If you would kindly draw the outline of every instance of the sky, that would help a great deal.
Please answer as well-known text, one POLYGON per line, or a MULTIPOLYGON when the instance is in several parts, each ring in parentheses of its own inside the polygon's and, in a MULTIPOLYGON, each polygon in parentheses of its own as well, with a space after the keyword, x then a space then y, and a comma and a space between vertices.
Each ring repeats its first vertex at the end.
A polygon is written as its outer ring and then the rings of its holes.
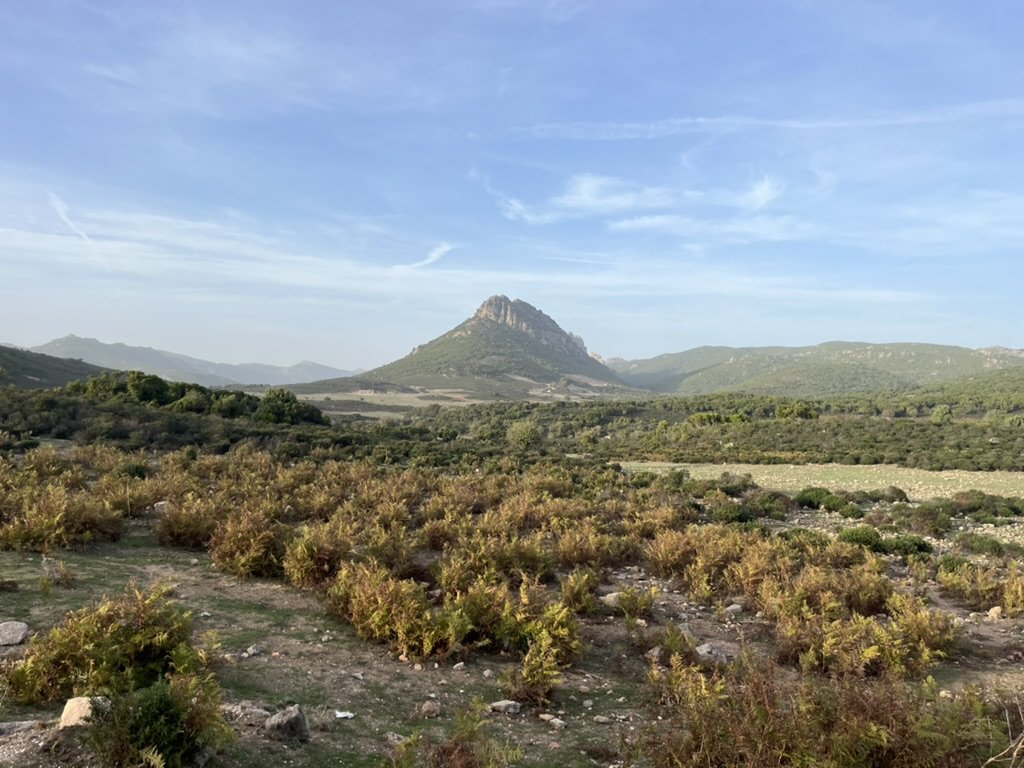
POLYGON ((1024 347, 1024 45, 1024 6, 1014 0, 898 0, 454 0, 139 2, 135 0, 35 0, 0 3, 0 341, 29 347, 71 333, 223 361, 291 364, 304 359, 344 368, 370 368, 397 358, 460 323, 493 293, 530 301, 605 357, 643 358, 703 345, 807 345, 832 340, 1024 347))

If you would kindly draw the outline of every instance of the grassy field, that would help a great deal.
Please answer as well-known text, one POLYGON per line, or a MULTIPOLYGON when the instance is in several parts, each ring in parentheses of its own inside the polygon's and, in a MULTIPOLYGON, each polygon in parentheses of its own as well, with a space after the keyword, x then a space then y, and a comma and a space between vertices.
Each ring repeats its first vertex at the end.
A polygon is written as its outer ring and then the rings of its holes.
POLYGON ((622 467, 628 471, 643 471, 666 472, 673 469, 686 469, 695 479, 714 478, 725 472, 750 475, 761 487, 788 492, 794 492, 809 486, 821 486, 836 490, 871 490, 894 485, 903 489, 912 500, 925 500, 937 497, 948 497, 960 491, 974 489, 1002 496, 1024 496, 1024 473, 1000 471, 990 472, 978 472, 957 470, 933 471, 907 468, 891 465, 844 465, 836 464, 812 465, 700 464, 678 464, 666 462, 621 462, 622 467))

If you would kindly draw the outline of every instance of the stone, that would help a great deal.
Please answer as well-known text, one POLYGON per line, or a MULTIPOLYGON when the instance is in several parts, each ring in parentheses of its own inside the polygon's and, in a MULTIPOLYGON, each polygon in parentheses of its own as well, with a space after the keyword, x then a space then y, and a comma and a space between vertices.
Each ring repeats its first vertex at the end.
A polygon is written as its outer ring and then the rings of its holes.
POLYGON ((165 500, 154 503, 152 508, 154 513, 159 515, 163 515, 169 511, 171 507, 171 502, 165 500))
POLYGON ((583 701, 583 706, 588 709, 592 708, 594 705, 594 701, 591 699, 587 699, 583 701))
POLYGON ((18 645, 24 642, 27 637, 30 629, 26 623, 18 621, 5 621, 0 624, 0 646, 11 646, 18 645))
POLYGON ((490 679, 494 676, 494 672, 490 669, 487 669, 482 672, 484 678, 490 679))
POLYGON ((710 662, 716 664, 727 664, 730 659, 729 655, 723 650, 716 645, 711 643, 704 643, 696 647, 695 652, 700 660, 704 662, 710 662))
POLYGON ((660 646, 655 646, 645 653, 645 657, 651 664, 660 666, 664 663, 666 654, 665 650, 660 646))
POLYGON ((521 706, 519 702, 508 700, 501 700, 490 704, 490 710, 496 712, 507 714, 517 714, 520 712, 521 706))
POLYGON ((221 705, 220 710, 222 714, 227 721, 235 724, 255 727, 264 723, 272 715, 269 711, 250 701, 243 701, 237 703, 221 705))
POLYGON ((242 654, 243 658, 260 656, 264 653, 262 647, 257 644, 253 644, 246 649, 242 654))
POLYGON ((612 592, 600 597, 599 601, 604 605, 611 608, 618 608, 620 605, 622 592, 612 592))
POLYGON ((408 739, 408 737, 402 735, 394 732, 387 732, 385 735, 385 740, 391 745, 397 747, 405 743, 408 739))
POLYGON ((553 714, 549 713, 542 713, 538 715, 539 719, 545 722, 549 722, 557 717, 553 714))
POLYGON ((59 723, 59 729, 88 725, 88 719, 92 715, 94 708, 108 707, 110 703, 108 699, 101 697, 75 697, 66 701, 59 723))
POLYGON ((307 719, 299 705, 293 705, 267 718, 264 724, 264 729, 271 738, 286 740, 308 741, 310 737, 307 719))
POLYGON ((743 612, 744 608, 742 604, 736 603, 732 603, 723 610, 727 615, 731 615, 735 616, 743 612))
POLYGON ((552 728, 558 730, 564 729, 567 725, 567 723, 559 718, 555 717, 548 721, 548 725, 552 728))
POLYGON ((419 710, 420 717, 426 719, 437 718, 441 713, 441 707, 438 701, 432 700, 427 700, 420 705, 419 710))
POLYGON ((455 671, 460 671, 464 670, 466 666, 465 662, 461 661, 453 665, 452 669, 455 671))
POLYGON ((610 724, 614 722, 612 718, 602 715, 595 715, 593 718, 593 722, 599 724, 610 724))
POLYGON ((988 610, 987 615, 988 619, 992 621, 998 621, 1002 619, 1003 613, 1003 608, 1000 606, 994 606, 988 610))

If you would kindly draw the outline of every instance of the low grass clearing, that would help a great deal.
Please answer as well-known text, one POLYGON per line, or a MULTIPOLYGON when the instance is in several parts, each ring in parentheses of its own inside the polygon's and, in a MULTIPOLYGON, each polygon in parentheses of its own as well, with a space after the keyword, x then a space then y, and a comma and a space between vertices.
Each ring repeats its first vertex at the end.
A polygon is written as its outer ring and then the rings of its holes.
POLYGON ((619 463, 628 472, 643 471, 661 473, 683 469, 696 479, 713 479, 725 472, 741 475, 749 474, 755 483, 764 488, 793 493, 810 486, 821 486, 852 491, 866 491, 893 485, 903 489, 911 500, 918 501, 951 496, 958 492, 973 489, 1000 496, 1024 496, 1024 473, 997 471, 988 472, 955 470, 933 471, 901 467, 892 465, 793 464, 705 464, 637 461, 619 463))

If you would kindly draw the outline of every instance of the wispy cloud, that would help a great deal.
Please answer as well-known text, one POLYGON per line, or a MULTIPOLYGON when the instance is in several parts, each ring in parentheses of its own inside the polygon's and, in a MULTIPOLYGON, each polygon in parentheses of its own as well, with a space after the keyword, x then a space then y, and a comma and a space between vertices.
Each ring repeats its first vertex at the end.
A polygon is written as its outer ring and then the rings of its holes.
POLYGON ((433 248, 423 260, 414 263, 401 265, 396 265, 393 269, 400 270, 409 270, 422 268, 428 266, 437 262, 454 249, 455 246, 447 242, 443 242, 433 248))
POLYGON ((579 174, 570 178, 563 193, 553 198, 550 203, 556 208, 578 213, 582 215, 600 215, 640 209, 652 209, 670 207, 676 202, 676 197, 671 190, 663 187, 641 186, 628 183, 618 178, 593 174, 579 174))
POLYGON ((92 245, 92 241, 88 235, 71 220, 68 214, 68 205, 57 195, 52 191, 47 194, 48 202, 51 208, 68 228, 74 232, 87 243, 92 245))
POLYGON ((749 189, 740 196, 739 201, 744 207, 756 210, 762 208, 780 196, 783 189, 782 184, 771 176, 766 175, 754 182, 749 189))
POLYGON ((548 224, 569 219, 576 219, 647 210, 668 208, 678 204, 684 196, 665 187, 640 185, 615 177, 588 173, 572 175, 567 181, 563 191, 539 205, 532 206, 495 188, 484 174, 475 169, 469 176, 480 183, 488 194, 495 198, 502 213, 507 218, 535 225, 548 224))
POLYGON ((1024 115, 1024 99, 1000 99, 950 105, 927 110, 887 113, 864 116, 814 118, 782 118, 742 115, 700 116, 685 116, 648 121, 608 122, 593 122, 581 121, 554 123, 544 123, 513 129, 514 133, 541 139, 555 139, 593 141, 612 141, 661 138, 694 132, 709 132, 727 130, 771 129, 805 131, 884 128, 932 124, 943 124, 1002 118, 1018 118, 1024 115))

